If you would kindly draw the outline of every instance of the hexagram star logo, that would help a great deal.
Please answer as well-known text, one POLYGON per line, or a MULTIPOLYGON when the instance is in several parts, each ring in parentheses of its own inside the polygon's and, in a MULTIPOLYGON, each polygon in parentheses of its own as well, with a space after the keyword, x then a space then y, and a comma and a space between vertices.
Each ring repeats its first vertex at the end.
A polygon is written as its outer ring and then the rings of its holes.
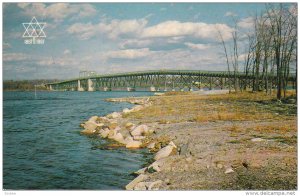
POLYGON ((46 37, 45 33, 43 29, 45 28, 46 23, 39 23, 35 17, 33 17, 31 21, 28 23, 22 23, 25 29, 25 31, 23 35, 23 37, 28 37, 32 38, 37 37, 46 37))

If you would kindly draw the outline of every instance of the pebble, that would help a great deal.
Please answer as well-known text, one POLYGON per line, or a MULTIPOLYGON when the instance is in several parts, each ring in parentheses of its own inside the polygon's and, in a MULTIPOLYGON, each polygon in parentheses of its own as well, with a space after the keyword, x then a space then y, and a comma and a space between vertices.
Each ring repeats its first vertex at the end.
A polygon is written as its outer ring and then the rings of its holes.
POLYGON ((231 168, 227 168, 225 171, 225 174, 229 174, 234 172, 234 170, 230 167, 231 168))
POLYGON ((254 138, 250 140, 253 142, 260 142, 265 141, 265 139, 259 138, 254 138))

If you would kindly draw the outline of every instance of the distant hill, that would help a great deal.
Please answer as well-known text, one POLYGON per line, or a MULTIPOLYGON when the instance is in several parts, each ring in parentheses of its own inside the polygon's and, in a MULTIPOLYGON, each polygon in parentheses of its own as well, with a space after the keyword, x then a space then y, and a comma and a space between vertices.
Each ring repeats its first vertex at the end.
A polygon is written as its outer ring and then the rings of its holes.
POLYGON ((44 84, 53 82, 57 82, 60 80, 53 79, 51 80, 15 80, 17 81, 11 80, 7 80, 3 81, 3 90, 6 91, 27 91, 34 90, 36 84, 36 89, 39 90, 47 90, 44 84))

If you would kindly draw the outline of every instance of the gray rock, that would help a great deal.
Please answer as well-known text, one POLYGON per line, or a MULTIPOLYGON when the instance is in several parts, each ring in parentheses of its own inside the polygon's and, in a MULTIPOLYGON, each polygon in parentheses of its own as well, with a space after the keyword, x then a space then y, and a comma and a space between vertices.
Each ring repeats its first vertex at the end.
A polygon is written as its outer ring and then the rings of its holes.
POLYGON ((162 180, 158 180, 153 182, 149 185, 148 190, 158 190, 161 185, 163 182, 162 180))
POLYGON ((136 140, 129 142, 126 144, 126 148, 140 148, 140 147, 142 144, 142 142, 138 141, 134 141, 136 140))
POLYGON ((253 142, 261 142, 265 141, 265 139, 259 138, 254 138, 250 140, 253 142))
POLYGON ((138 183, 143 181, 147 179, 148 177, 147 175, 141 174, 128 184, 127 184, 125 188, 127 189, 125 190, 133 190, 134 188, 138 183))
POLYGON ((134 136, 141 136, 142 135, 149 130, 148 126, 146 125, 140 125, 138 126, 131 131, 131 135, 134 136))
POLYGON ((176 148, 175 144, 171 141, 167 146, 159 150, 155 155, 154 159, 157 160, 167 157, 170 155, 174 148, 176 148))
POLYGON ((147 147, 149 149, 153 149, 155 146, 155 142, 150 143, 147 147))
POLYGON ((234 170, 230 167, 225 170, 225 174, 229 174, 234 172, 234 170))
POLYGON ((190 155, 189 147, 188 144, 184 144, 180 146, 179 156, 180 155, 190 155))
POLYGON ((135 190, 147 190, 147 183, 145 182, 141 182, 137 183, 137 185, 132 189, 135 190))

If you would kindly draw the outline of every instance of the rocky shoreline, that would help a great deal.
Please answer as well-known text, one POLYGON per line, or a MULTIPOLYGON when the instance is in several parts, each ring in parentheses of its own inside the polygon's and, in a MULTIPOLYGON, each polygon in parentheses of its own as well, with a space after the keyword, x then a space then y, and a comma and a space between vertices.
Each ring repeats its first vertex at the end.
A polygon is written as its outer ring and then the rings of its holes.
MULTIPOLYGON (((200 99, 204 104, 201 108, 209 107, 209 111, 213 111, 215 105, 221 108, 228 104, 224 98, 228 95, 221 95, 222 102, 211 103, 210 99, 218 95, 193 95, 176 96, 187 102, 177 102, 170 96, 118 98, 109 99, 105 101, 118 102, 128 102, 136 105, 130 109, 126 108, 121 112, 114 112, 102 117, 94 116, 80 126, 85 129, 80 134, 91 135, 98 135, 102 138, 110 141, 106 148, 111 149, 123 147, 128 149, 147 148, 153 153, 153 162, 133 173, 138 177, 125 186, 125 190, 210 190, 281 189, 296 189, 296 183, 295 173, 297 166, 296 145, 294 141, 295 133, 293 125, 297 122, 292 118, 282 119, 293 126, 287 128, 282 139, 276 131, 263 133, 257 128, 267 129, 271 126, 275 126, 274 130, 281 129, 279 120, 254 120, 240 117, 236 120, 230 116, 225 118, 218 112, 218 119, 211 117, 212 121, 196 117, 197 121, 185 119, 184 113, 173 122, 174 114, 172 116, 173 107, 185 106, 189 99, 197 104, 200 99), (174 101, 177 105, 164 103, 165 99, 174 101), (167 119, 168 114, 161 110, 162 106, 164 110, 170 111, 170 120, 167 119), (208 96, 209 96, 209 104, 205 104, 208 96), (259 183, 260 179, 264 182, 259 183)), ((193 110, 188 110, 188 115, 192 114, 193 110)), ((270 112, 275 116, 279 114, 270 112)))
POLYGON ((177 153, 176 146, 171 140, 166 143, 165 139, 159 140, 150 137, 156 134, 152 127, 145 124, 137 125, 127 121, 122 116, 133 112, 137 112, 152 105, 149 97, 145 98, 139 97, 137 98, 114 98, 108 99, 105 101, 116 102, 128 102, 136 105, 130 109, 126 108, 121 112, 114 112, 103 117, 97 116, 93 116, 87 121, 79 125, 85 129, 81 131, 81 134, 88 135, 99 135, 102 139, 107 139, 114 142, 108 144, 108 148, 112 148, 125 147, 129 149, 148 148, 151 152, 155 153, 154 160, 156 161, 146 167, 132 173, 138 176, 124 188, 127 190, 159 190, 159 186, 162 184, 162 180, 152 181, 145 181, 148 179, 147 172, 152 173, 160 171, 159 160, 177 153))

